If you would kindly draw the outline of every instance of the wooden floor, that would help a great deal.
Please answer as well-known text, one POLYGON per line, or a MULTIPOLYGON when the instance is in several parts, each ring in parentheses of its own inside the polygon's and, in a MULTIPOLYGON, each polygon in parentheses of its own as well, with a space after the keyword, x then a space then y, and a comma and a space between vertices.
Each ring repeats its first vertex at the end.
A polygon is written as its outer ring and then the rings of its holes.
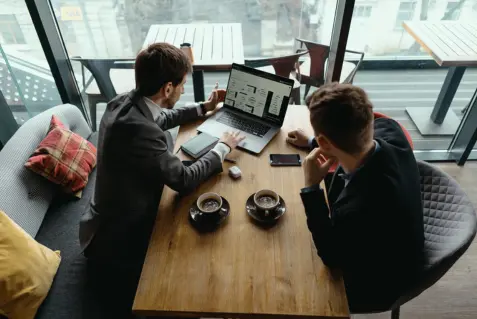
MULTIPOLYGON (((426 319, 448 319, 477 318, 477 248, 476 239, 474 242, 463 256, 450 270, 446 275, 432 287, 410 302, 404 305, 401 309, 401 319, 411 318, 426 319)), ((469 162, 463 167, 459 167, 452 163, 436 164, 441 168, 456 179, 463 188, 471 200, 474 205, 477 209, 477 163, 473 162, 469 162)), ((382 313, 384 314, 362 315, 353 315, 352 319, 373 319, 390 318, 390 313, 382 313)))

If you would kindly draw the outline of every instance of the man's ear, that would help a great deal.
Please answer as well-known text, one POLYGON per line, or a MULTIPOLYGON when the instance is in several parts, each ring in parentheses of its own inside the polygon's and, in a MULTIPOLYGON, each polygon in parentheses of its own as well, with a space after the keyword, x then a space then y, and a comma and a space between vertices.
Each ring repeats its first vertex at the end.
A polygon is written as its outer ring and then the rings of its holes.
POLYGON ((173 92, 173 87, 172 82, 168 82, 162 87, 164 95, 166 98, 170 98, 169 97, 173 92))

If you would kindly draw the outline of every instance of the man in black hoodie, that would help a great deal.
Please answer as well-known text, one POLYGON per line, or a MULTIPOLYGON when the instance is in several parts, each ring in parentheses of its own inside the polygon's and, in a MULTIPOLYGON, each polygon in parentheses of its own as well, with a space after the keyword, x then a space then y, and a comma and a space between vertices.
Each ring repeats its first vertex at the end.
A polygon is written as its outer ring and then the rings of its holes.
POLYGON ((299 147, 309 147, 314 148, 304 161, 305 186, 300 192, 307 217, 307 223, 319 255, 328 267, 342 269, 350 310, 356 312, 375 310, 385 310, 396 300, 412 279, 417 276, 422 257, 424 238, 422 207, 420 193, 419 172, 413 152, 399 124, 392 119, 384 118, 374 119, 372 105, 364 91, 356 86, 333 83, 324 86, 312 94, 307 102, 310 112, 310 119, 315 135, 309 138, 300 129, 289 133, 288 142, 299 147), (319 185, 335 161, 339 164, 327 189, 329 208, 325 200, 325 194, 319 185))

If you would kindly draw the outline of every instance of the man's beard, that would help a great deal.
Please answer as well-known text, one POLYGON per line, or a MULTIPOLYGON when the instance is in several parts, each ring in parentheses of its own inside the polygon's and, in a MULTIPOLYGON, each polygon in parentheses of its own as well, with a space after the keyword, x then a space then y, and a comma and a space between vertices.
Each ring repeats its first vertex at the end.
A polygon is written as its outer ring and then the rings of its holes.
POLYGON ((165 107, 167 109, 172 109, 175 105, 177 102, 179 100, 174 98, 176 97, 172 96, 171 96, 163 102, 163 107, 165 107))

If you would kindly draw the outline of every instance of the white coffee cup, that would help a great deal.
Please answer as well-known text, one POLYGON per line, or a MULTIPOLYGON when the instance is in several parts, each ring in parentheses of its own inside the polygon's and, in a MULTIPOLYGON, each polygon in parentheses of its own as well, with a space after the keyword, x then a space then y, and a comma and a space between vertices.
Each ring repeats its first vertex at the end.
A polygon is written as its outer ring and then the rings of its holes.
POLYGON ((197 200, 197 206, 201 212, 205 214, 209 214, 214 213, 220 210, 223 204, 222 199, 220 195, 216 193, 209 192, 201 195, 197 200), (206 204, 208 200, 213 200, 217 202, 218 206, 212 209, 209 208, 203 205, 206 204))
POLYGON ((264 211, 264 215, 268 217, 270 213, 270 211, 272 211, 278 206, 280 202, 280 198, 278 194, 272 190, 264 189, 255 193, 255 194, 253 199, 256 206, 260 209, 264 211), (260 198, 264 196, 271 197, 274 201, 273 205, 263 203, 260 199, 260 198))

